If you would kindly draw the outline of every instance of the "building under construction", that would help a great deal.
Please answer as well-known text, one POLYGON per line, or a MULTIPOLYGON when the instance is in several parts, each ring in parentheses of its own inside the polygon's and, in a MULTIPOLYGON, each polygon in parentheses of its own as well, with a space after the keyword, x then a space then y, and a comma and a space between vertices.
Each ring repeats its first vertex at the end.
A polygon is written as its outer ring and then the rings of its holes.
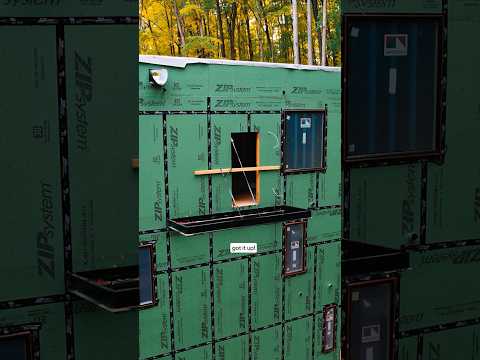
POLYGON ((2 116, 20 120, 8 122, 0 144, 5 185, 4 206, 4 237, 0 244, 0 359, 51 360, 70 359, 267 360, 415 360, 480 359, 480 288, 474 274, 480 259, 480 165, 474 145, 480 132, 480 100, 475 89, 480 77, 480 49, 475 45, 480 29, 480 4, 472 0, 343 0, 342 68, 137 55, 137 4, 92 6, 80 0, 75 13, 56 5, 25 15, 11 5, 0 5, 0 37, 2 41, 2 116))

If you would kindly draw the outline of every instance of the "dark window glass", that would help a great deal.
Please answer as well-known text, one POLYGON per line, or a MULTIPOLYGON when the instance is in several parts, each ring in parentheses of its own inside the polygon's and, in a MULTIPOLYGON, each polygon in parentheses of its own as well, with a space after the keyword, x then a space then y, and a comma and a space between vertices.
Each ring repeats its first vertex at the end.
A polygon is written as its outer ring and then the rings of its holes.
POLYGON ((139 249, 139 270, 140 292, 140 305, 145 305, 150 304, 154 302, 153 289, 152 259, 151 246, 141 246, 139 249))
POLYGON ((17 360, 31 360, 30 351, 29 353, 28 335, 14 335, 12 336, 0 337, 0 359, 17 360))
POLYGON ((349 360, 391 359, 392 332, 392 283, 380 283, 358 287, 350 288, 350 307, 351 311, 350 318, 350 327, 349 331, 350 337, 348 341, 350 345, 349 352, 349 360))
POLYGON ((348 17, 345 36, 346 42, 346 74, 347 78, 346 109, 346 159, 353 159, 360 157, 383 157, 438 152, 437 135, 438 130, 439 46, 440 18, 431 18, 379 17, 371 18, 348 17))
POLYGON ((285 260, 284 271, 285 275, 291 275, 305 271, 304 262, 304 245, 305 225, 302 221, 298 223, 291 223, 285 224, 285 260))
POLYGON ((322 111, 289 111, 284 114, 285 127, 284 172, 289 172, 315 170, 319 170, 324 168, 324 131, 325 113, 322 111))

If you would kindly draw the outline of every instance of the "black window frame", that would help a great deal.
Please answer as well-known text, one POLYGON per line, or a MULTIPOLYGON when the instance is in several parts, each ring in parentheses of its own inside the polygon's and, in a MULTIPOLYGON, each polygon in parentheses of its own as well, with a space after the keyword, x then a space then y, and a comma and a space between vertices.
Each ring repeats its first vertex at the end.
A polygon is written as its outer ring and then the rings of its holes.
POLYGON ((328 110, 326 105, 324 108, 310 109, 283 109, 281 115, 281 172, 284 174, 298 174, 305 173, 320 172, 324 173, 327 169, 327 134, 328 128, 327 124, 328 118, 328 110), (291 113, 297 113, 299 112, 305 112, 318 113, 323 114, 323 124, 322 131, 323 129, 322 150, 322 163, 320 167, 291 169, 292 168, 286 168, 287 135, 287 131, 286 116, 291 113))
POLYGON ((399 305, 396 300, 399 289, 399 278, 395 275, 390 277, 376 278, 376 279, 361 281, 347 282, 345 287, 346 289, 346 307, 345 326, 343 327, 345 334, 345 340, 343 344, 343 352, 345 355, 345 360, 353 360, 349 345, 351 337, 351 324, 352 320, 351 316, 352 310, 352 294, 355 289, 369 287, 373 285, 391 284, 391 295, 390 299, 391 303, 390 315, 391 317, 389 333, 390 331, 390 345, 389 358, 383 360, 394 360, 395 358, 396 323, 396 319, 399 305))
POLYGON ((26 338, 27 354, 27 360, 40 360, 40 352, 39 333, 40 325, 37 324, 33 325, 20 325, 8 327, 0 328, 0 340, 5 339, 19 337, 26 338))
MULTIPOLYGON (((156 260, 156 242, 149 241, 147 242, 143 242, 139 244, 138 248, 139 252, 141 248, 148 248, 150 253, 151 269, 150 268, 151 273, 152 295, 152 301, 148 303, 142 304, 140 302, 140 283, 139 286, 139 299, 138 308, 140 309, 152 307, 158 305, 157 273, 156 260)), ((140 268, 139 270, 139 284, 140 282, 140 268)))
POLYGON ((336 351, 337 347, 337 322, 338 318, 337 313, 337 304, 333 303, 324 306, 322 311, 323 313, 322 336, 322 353, 326 354, 331 353, 336 351), (330 310, 333 310, 334 314, 333 325, 332 333, 333 331, 333 345, 331 349, 327 349, 326 346, 327 329, 326 324, 326 319, 327 315, 330 310))
POLYGON ((283 250, 282 273, 285 278, 298 275, 303 274, 307 272, 307 226, 308 220, 304 219, 299 220, 291 221, 283 223, 282 233, 283 241, 283 250), (301 223, 303 227, 303 247, 302 245, 303 257, 302 267, 300 270, 287 272, 286 267, 286 258, 288 251, 287 231, 287 227, 291 225, 296 225, 301 223))
POLYGON ((366 13, 349 13, 342 16, 342 42, 341 46, 342 52, 341 77, 342 81, 342 126, 341 135, 342 143, 341 147, 342 153, 342 162, 347 165, 352 166, 374 166, 392 164, 398 164, 420 160, 427 160, 431 161, 442 162, 445 154, 446 90, 446 85, 443 79, 446 78, 446 49, 444 29, 446 22, 444 14, 440 13, 435 14, 423 13, 413 14, 393 13, 364 14, 366 13), (433 137, 435 141, 435 145, 433 150, 375 154, 367 154, 352 156, 348 156, 348 91, 348 36, 346 36, 349 27, 350 21, 355 19, 370 20, 380 19, 385 20, 397 20, 401 21, 406 20, 414 21, 437 20, 439 28, 438 34, 437 55, 437 79, 436 104, 435 133, 433 137))

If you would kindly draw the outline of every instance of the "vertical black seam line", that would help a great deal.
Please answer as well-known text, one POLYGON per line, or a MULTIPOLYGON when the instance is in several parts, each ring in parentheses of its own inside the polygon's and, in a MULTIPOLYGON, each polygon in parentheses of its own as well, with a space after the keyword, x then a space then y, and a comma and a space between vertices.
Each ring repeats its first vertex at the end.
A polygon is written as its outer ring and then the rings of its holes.
POLYGON ((393 336, 395 340, 393 345, 394 347, 393 358, 398 360, 399 346, 399 336, 398 336, 400 328, 400 290, 401 292, 400 285, 400 274, 398 274, 396 278, 393 286, 395 291, 394 304, 393 303, 394 309, 394 332, 393 336))
MULTIPOLYGON (((281 348, 281 360, 285 360, 285 304, 286 300, 285 293, 285 278, 283 268, 284 270, 285 258, 285 251, 283 250, 281 254, 282 254, 282 262, 281 266, 282 270, 282 319, 281 317, 282 325, 282 330, 281 341, 282 339, 281 348)), ((283 224, 282 227, 282 247, 286 246, 285 245, 285 240, 284 236, 285 236, 283 228, 283 224)))
POLYGON ((348 284, 346 283, 345 278, 342 277, 340 281, 341 286, 340 287, 340 300, 339 298, 340 305, 340 309, 336 309, 339 314, 339 320, 337 319, 337 324, 339 321, 341 325, 340 328, 340 342, 339 346, 340 352, 343 352, 345 357, 347 355, 346 346, 348 339, 346 339, 346 335, 347 331, 346 326, 346 319, 348 315, 347 308, 348 308, 347 303, 347 288, 348 284))
MULTIPOLYGON (((312 310, 314 314, 316 313, 316 299, 317 281, 316 283, 317 275, 317 260, 318 246, 315 246, 314 251, 314 267, 313 288, 313 308, 312 310)), ((317 316, 313 315, 312 328, 312 359, 315 359, 315 345, 316 341, 315 340, 316 320, 317 316)))
MULTIPOLYGON (((282 110, 281 114, 280 127, 280 140, 281 142, 280 147, 281 165, 282 171, 281 169, 281 174, 283 177, 283 205, 287 205, 287 176, 285 172, 283 170, 285 167, 285 128, 284 130, 285 122, 285 114, 282 110)), ((283 240, 283 235, 282 237, 282 242, 283 240)))
MULTIPOLYGON (((66 102, 67 104, 66 87, 66 82, 65 37, 64 26, 59 23, 56 27, 57 74, 57 95, 58 109, 60 157, 61 187, 62 214, 64 257, 64 284, 66 294, 70 286, 70 281, 69 274, 73 271, 72 254, 71 221, 71 211, 68 154, 68 124, 66 102)), ((66 328, 66 350, 70 360, 75 358, 75 350, 73 318, 73 306, 70 298, 67 294, 67 300, 64 305, 64 312, 66 328)))
POLYGON ((448 0, 442 0, 443 23, 442 36, 442 57, 441 61, 442 67, 442 87, 441 86, 442 91, 441 98, 442 104, 441 109, 442 109, 440 129, 441 133, 441 143, 442 161, 443 163, 446 152, 446 125, 447 91, 448 73, 447 68, 448 58, 447 54, 448 48, 448 0), (446 82, 443 82, 444 78, 446 82))
POLYGON ((428 186, 428 163, 425 161, 421 161, 421 195, 420 204, 421 208, 420 219, 420 244, 425 246, 426 242, 426 238, 427 216, 427 208, 428 186))
MULTIPOLYGON (((170 344, 172 355, 172 360, 175 360, 175 329, 174 316, 173 293, 173 281, 171 253, 171 239, 170 232, 166 231, 167 262, 168 286, 169 307, 170 323, 170 344)), ((163 113, 162 118, 163 147, 164 163, 164 172, 165 194, 165 203, 166 215, 167 221, 170 217, 169 189, 168 184, 168 157, 167 134, 167 115, 163 113)))
POLYGON ((325 130, 323 141, 323 162, 322 166, 325 170, 326 171, 328 164, 327 166, 327 161, 328 141, 328 104, 324 104, 324 132, 325 130))
POLYGON ((167 135, 167 116, 164 112, 164 114, 162 114, 162 124, 163 146, 164 168, 164 176, 165 198, 165 204, 166 218, 169 219, 170 217, 169 191, 168 184, 168 158, 167 135))
POLYGON ((75 346, 74 333, 73 310, 73 304, 72 300, 67 300, 64 304, 65 321, 66 335, 66 351, 67 359, 71 360, 75 359, 75 346))
POLYGON ((416 355, 416 359, 418 360, 422 360, 423 356, 423 334, 419 334, 417 340, 417 347, 416 351, 417 351, 416 355))
POLYGON ((350 169, 345 167, 343 170, 343 181, 342 192, 341 197, 343 214, 342 219, 342 228, 343 236, 342 240, 349 240, 350 214, 350 169))
MULTIPOLYGON (((173 292, 173 275, 171 271, 171 244, 170 233, 167 233, 167 254, 168 270, 169 268, 168 275, 169 297, 169 302, 170 324, 170 335, 171 351, 175 351, 175 330, 174 315, 173 292)), ((172 354, 172 359, 175 359, 175 353, 172 354)))
POLYGON ((282 110, 280 114, 280 130, 279 134, 280 144, 280 162, 281 174, 285 173, 284 172, 285 166, 284 151, 285 153, 285 144, 284 140, 285 136, 284 125, 284 111, 282 110))
POLYGON ((318 172, 316 172, 316 190, 315 207, 318 208, 319 206, 319 191, 320 173, 318 172))
MULTIPOLYGON (((211 137, 212 139, 211 128, 211 98, 207 96, 207 136, 208 158, 208 169, 212 169, 212 144, 211 137)), ((212 213, 213 205, 212 182, 212 175, 208 175, 209 203, 209 211, 210 215, 212 213)))
POLYGON ((247 132, 251 132, 251 114, 249 113, 247 113, 247 132))
POLYGON ((248 278, 247 276, 248 284, 248 334, 249 332, 248 341, 249 342, 248 349, 248 360, 252 360, 252 257, 248 257, 248 278))
MULTIPOLYGON (((65 62, 65 38, 63 25, 56 25, 56 32, 57 60, 57 80, 59 128, 60 158, 61 180, 62 202, 63 242, 64 240, 64 270, 66 274, 72 271, 73 266, 72 261, 71 244, 72 246, 70 217, 71 211, 68 154, 68 127, 66 107, 66 103, 65 62)), ((69 286, 69 277, 65 275, 65 289, 68 290, 69 286)))
MULTIPOLYGON (((209 275, 210 297, 210 312, 211 334, 211 343, 212 359, 215 360, 216 356, 215 321, 214 286, 214 264, 213 260, 214 256, 213 243, 213 234, 209 232, 209 275)), ((212 144, 211 137, 212 139, 211 124, 211 98, 207 96, 207 137, 208 169, 212 169, 212 144)), ((212 214, 213 210, 212 176, 213 175, 208 175, 208 193, 209 213, 212 214)))

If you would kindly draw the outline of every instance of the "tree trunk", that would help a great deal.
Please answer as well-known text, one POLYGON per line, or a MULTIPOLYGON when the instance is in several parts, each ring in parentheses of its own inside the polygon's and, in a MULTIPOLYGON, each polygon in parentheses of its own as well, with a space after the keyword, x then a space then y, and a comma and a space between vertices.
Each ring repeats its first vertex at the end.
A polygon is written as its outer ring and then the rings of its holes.
POLYGON ((180 16, 176 0, 172 0, 172 1, 174 8, 177 24, 178 31, 180 42, 180 46, 182 50, 185 45, 185 40, 184 29, 181 17, 180 16))
POLYGON ((230 59, 235 60, 236 55, 235 46, 235 30, 236 16, 237 6, 236 2, 232 2, 230 16, 227 16, 227 29, 229 34, 230 50, 230 59))
POLYGON ((148 18, 148 13, 146 9, 143 0, 142 2, 142 6, 144 11, 147 16, 147 24, 152 37, 155 48, 157 55, 160 54, 157 43, 155 35, 154 35, 150 20, 148 18))
POLYGON ((263 37, 261 29, 261 26, 258 20, 256 21, 257 35, 259 46, 259 51, 260 61, 264 61, 264 56, 263 41, 263 37))
POLYGON ((312 39, 311 14, 311 0, 307 0, 307 51, 308 63, 309 65, 313 65, 312 43, 312 39))
POLYGON ((321 57, 322 36, 321 25, 321 20, 319 16, 318 1, 320 0, 312 0, 312 4, 313 16, 315 20, 315 26, 317 37, 319 53, 319 57, 321 57))
MULTIPOLYGON (((205 34, 207 36, 211 35, 209 33, 209 29, 206 21, 205 18, 202 18, 203 25, 205 34)), ((206 16, 208 20, 209 15, 209 11, 206 15, 206 16)))
POLYGON ((269 26, 265 10, 264 5, 262 0, 258 0, 258 3, 263 20, 265 28, 264 28, 268 46, 270 51, 270 56, 272 63, 274 60, 273 48, 272 39, 271 41, 269 26))
POLYGON ((242 52, 241 39, 241 20, 240 18, 238 22, 237 20, 237 41, 238 55, 238 59, 241 60, 242 60, 243 50, 242 52))
POLYGON ((248 42, 248 46, 249 60, 252 61, 253 61, 253 55, 252 42, 250 30, 250 26, 248 14, 248 9, 245 5, 243 8, 245 22, 247 34, 248 42))
POLYGON ((298 35, 298 28, 297 7, 297 0, 292 0, 292 15, 293 35, 293 46, 294 60, 294 64, 299 64, 299 56, 298 35))
POLYGON ((164 7, 167 26, 169 37, 169 42, 170 52, 172 56, 175 56, 175 52, 173 34, 173 25, 170 18, 167 10, 166 7, 164 7))
POLYGON ((321 64, 322 66, 326 66, 326 41, 327 21, 327 9, 328 3, 327 5, 327 0, 323 0, 322 13, 322 45, 321 60, 321 64))
POLYGON ((222 11, 221 10, 219 0, 216 0, 217 23, 218 31, 219 31, 221 50, 221 55, 224 59, 226 57, 225 44, 223 29, 222 11))

